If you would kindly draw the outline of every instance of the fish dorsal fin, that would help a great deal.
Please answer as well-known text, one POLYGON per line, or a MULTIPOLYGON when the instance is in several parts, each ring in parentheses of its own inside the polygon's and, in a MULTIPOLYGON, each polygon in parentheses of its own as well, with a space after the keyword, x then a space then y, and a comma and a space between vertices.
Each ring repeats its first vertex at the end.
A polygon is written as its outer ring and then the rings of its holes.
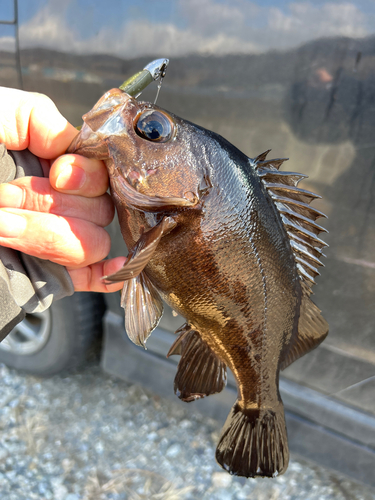
POLYGON ((264 161, 269 153, 270 153, 271 149, 269 149, 257 156, 254 160, 255 163, 259 162, 264 161))
POLYGON ((265 168, 263 169, 272 168, 278 170, 283 163, 289 159, 287 158, 276 158, 278 159, 264 160, 266 159, 257 162, 256 164, 258 168, 265 168))
POLYGON ((310 206, 311 201, 321 197, 313 192, 298 188, 298 184, 306 175, 293 172, 279 171, 280 166, 288 158, 282 158, 266 160, 267 152, 254 159, 250 160, 277 209, 290 241, 300 279, 305 284, 310 288, 315 283, 314 278, 319 275, 318 267, 323 265, 320 261, 320 257, 324 256, 321 251, 327 244, 317 236, 322 232, 326 232, 326 229, 316 223, 317 218, 326 217, 322 212, 310 206))
POLYGON ((167 357, 176 354, 180 354, 181 358, 179 362, 174 383, 174 389, 177 396, 182 400, 186 402, 190 402, 221 391, 226 386, 226 366, 211 349, 201 337, 198 331, 194 330, 187 323, 176 332, 179 336, 171 347, 167 357))
POLYGON ((314 304, 310 298, 311 292, 310 288, 304 283, 302 285, 302 296, 299 321, 298 326, 298 331, 295 337, 291 341, 289 348, 284 358, 281 362, 280 369, 283 370, 296 360, 308 352, 315 348, 325 339, 328 334, 328 324, 321 314, 321 312, 318 307, 314 304))

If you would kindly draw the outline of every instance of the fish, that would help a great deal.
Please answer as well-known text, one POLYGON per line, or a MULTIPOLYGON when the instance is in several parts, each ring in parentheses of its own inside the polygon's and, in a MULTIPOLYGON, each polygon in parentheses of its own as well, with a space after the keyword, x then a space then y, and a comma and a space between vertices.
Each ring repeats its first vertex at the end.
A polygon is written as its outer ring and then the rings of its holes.
POLYGON ((84 126, 67 151, 104 161, 109 173, 111 195, 115 203, 123 238, 129 250, 128 260, 122 269, 104 279, 108 283, 125 281, 120 302, 125 310, 125 326, 128 336, 135 344, 143 346, 163 314, 163 300, 187 322, 180 328, 167 356, 181 355, 173 387, 180 400, 190 402, 222 391, 226 385, 227 369, 231 369, 237 384, 238 396, 223 427, 216 451, 216 461, 231 474, 247 477, 274 477, 286 471, 289 459, 288 443, 283 404, 279 392, 279 372, 320 344, 328 334, 328 324, 310 298, 326 244, 319 236, 325 229, 315 221, 325 215, 309 203, 320 196, 297 186, 306 175, 278 170, 287 158, 267 159, 269 150, 251 159, 221 136, 148 102, 141 102, 119 89, 112 89, 105 94, 83 118, 84 126))

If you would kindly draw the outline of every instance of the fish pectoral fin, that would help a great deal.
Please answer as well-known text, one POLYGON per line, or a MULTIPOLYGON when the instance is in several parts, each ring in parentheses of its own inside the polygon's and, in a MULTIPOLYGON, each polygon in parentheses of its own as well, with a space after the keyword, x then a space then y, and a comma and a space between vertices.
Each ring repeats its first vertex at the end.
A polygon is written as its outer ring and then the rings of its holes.
POLYGON ((176 225, 175 220, 171 217, 164 217, 155 227, 142 234, 134 247, 130 252, 130 257, 122 268, 117 272, 109 276, 105 276, 103 280, 108 283, 125 281, 121 298, 121 305, 125 311, 125 328, 130 340, 136 344, 145 347, 145 342, 158 323, 163 313, 163 306, 162 301, 158 292, 143 270, 149 262, 157 247, 163 235, 168 234, 176 225))
POLYGON ((125 329, 130 340, 137 345, 142 346, 146 349, 145 344, 152 331, 156 328, 163 314, 163 304, 160 295, 146 274, 143 272, 134 278, 126 281, 124 285, 121 297, 121 305, 125 311, 125 329))
POLYGON ((189 325, 184 325, 177 333, 181 332, 178 338, 172 346, 167 356, 181 353, 181 358, 178 365, 176 376, 174 382, 174 389, 177 396, 182 400, 186 402, 190 402, 221 391, 225 387, 227 378, 226 371, 226 366, 211 349, 201 337, 198 331, 191 329, 189 325))
POLYGON ((102 277, 104 283, 120 282, 134 278, 140 274, 146 266, 153 255, 163 235, 168 234, 177 224, 173 218, 174 217, 163 217, 162 221, 141 236, 130 253, 130 257, 121 269, 112 275, 102 277))
POLYGON ((327 321, 323 318, 319 309, 312 301, 309 296, 311 292, 307 285, 303 285, 303 294, 301 303, 300 316, 298 326, 298 332, 296 336, 292 341, 284 359, 282 361, 280 367, 283 370, 296 360, 318 346, 327 336, 329 327, 327 321))

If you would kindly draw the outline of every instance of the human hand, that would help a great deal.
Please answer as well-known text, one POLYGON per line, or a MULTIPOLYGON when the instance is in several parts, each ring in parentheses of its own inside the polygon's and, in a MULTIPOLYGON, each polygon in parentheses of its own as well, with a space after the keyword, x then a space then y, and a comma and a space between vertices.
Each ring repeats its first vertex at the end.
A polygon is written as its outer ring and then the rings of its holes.
POLYGON ((24 177, 0 185, 0 245, 66 266, 76 291, 112 292, 123 288, 121 283, 106 285, 101 282, 100 277, 114 273, 121 268, 126 259, 122 257, 103 261, 110 251, 110 237, 103 227, 110 223, 114 215, 113 202, 106 192, 108 187, 108 174, 103 162, 73 154, 63 155, 78 131, 61 115, 52 101, 47 96, 0 87, 0 141, 10 150, 22 150, 27 148, 41 160, 46 177, 24 177))

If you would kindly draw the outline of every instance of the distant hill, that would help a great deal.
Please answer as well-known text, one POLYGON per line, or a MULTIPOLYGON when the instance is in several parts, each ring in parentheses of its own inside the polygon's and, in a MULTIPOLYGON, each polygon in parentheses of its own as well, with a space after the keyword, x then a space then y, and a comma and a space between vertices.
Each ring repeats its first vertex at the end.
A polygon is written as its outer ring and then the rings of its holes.
MULTIPOLYGON (((217 87, 226 87, 237 90, 269 83, 289 84, 291 80, 299 80, 314 68, 323 67, 332 74, 340 67, 350 70, 374 68, 375 56, 375 35, 361 39, 341 38, 321 39, 307 43, 297 48, 282 52, 272 51, 263 54, 251 55, 204 56, 194 55, 173 58, 169 67, 167 84, 186 87, 197 86, 208 88, 217 87)), ((77 55, 42 48, 22 49, 21 56, 23 68, 59 68, 74 71, 83 71, 96 75, 104 80, 121 79, 133 74, 152 60, 155 56, 130 59, 123 59, 109 55, 77 55)), ((0 62, 9 58, 9 53, 0 53, 0 62)))

